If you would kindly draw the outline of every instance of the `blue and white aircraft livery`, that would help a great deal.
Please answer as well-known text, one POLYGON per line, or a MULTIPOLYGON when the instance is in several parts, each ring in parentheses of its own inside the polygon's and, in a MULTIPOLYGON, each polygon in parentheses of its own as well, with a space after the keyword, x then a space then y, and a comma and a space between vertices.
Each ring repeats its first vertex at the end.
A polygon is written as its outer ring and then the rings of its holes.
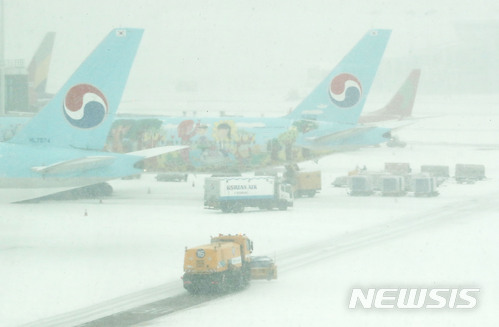
MULTIPOLYGON (((23 192, 9 192, 9 195, 22 194, 20 200, 75 187, 89 185, 116 178, 140 173, 133 165, 146 157, 168 153, 146 161, 145 166, 150 170, 225 172, 228 168, 240 171, 297 162, 322 156, 329 153, 382 143, 390 139, 390 129, 357 124, 391 33, 389 30, 369 30, 356 45, 315 89, 289 115, 279 118, 221 117, 167 117, 116 119, 115 114, 142 32, 135 29, 122 29, 113 31, 90 56, 44 109, 19 130, 8 131, 2 138, 10 140, 0 144, 0 188, 18 188, 23 192), (103 147, 112 152, 100 152, 103 147)), ((0 124, 8 118, 2 116, 0 124)))
POLYGON ((155 117, 155 119, 123 119, 116 121, 111 131, 108 145, 114 152, 125 152, 139 147, 143 144, 168 145, 185 145, 190 147, 176 153, 168 154, 147 162, 146 167, 151 170, 196 171, 224 171, 229 167, 241 171, 293 162, 297 162, 333 152, 377 144, 390 140, 390 129, 370 126, 357 125, 359 118, 372 84, 391 32, 387 30, 370 30, 315 89, 288 115, 280 118, 220 117, 209 118, 197 117, 155 117))
POLYGON ((14 202, 33 198, 72 188, 89 185, 139 173, 143 170, 133 167, 136 163, 148 157, 180 149, 185 147, 165 147, 124 154, 104 152, 103 149, 112 124, 137 50, 143 33, 142 29, 123 28, 111 31, 108 35, 81 65, 49 103, 7 142, 0 143, 0 182, 2 201, 14 202))

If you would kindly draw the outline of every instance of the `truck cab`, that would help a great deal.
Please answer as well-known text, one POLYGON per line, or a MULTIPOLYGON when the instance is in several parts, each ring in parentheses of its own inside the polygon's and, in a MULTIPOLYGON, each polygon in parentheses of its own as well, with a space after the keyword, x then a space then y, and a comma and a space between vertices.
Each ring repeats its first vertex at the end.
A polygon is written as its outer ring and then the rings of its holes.
POLYGON ((286 207, 290 207, 293 206, 293 189, 292 185, 285 183, 277 183, 276 186, 279 190, 276 192, 278 199, 278 201, 282 203, 286 203, 286 207))

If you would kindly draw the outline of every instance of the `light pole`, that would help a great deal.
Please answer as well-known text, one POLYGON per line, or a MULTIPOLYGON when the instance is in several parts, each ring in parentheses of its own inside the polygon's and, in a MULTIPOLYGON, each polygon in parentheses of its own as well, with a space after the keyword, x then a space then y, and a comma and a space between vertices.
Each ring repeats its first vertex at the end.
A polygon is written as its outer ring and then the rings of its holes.
POLYGON ((5 79, 5 70, 4 47, 4 7, 3 0, 0 0, 0 116, 4 116, 6 111, 5 108, 5 102, 6 104, 5 97, 6 92, 5 79))

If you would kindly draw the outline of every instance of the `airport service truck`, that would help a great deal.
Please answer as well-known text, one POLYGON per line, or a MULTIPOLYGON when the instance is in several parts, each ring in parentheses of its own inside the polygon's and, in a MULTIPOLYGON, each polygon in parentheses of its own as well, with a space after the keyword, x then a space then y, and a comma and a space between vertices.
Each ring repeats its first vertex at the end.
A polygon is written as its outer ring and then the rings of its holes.
POLYGON ((210 177, 205 179, 204 198, 204 204, 206 209, 219 209, 226 213, 231 212, 238 213, 243 211, 247 207, 256 207, 270 210, 276 208, 280 210, 285 210, 289 207, 293 206, 293 198, 291 185, 281 182, 280 178, 273 176, 256 176, 246 177, 241 176, 237 177, 210 177))
POLYGON ((477 181, 485 179, 485 166, 477 164, 456 164, 455 169, 455 178, 458 183, 467 183, 471 184, 477 181))
POLYGON ((293 190, 295 199, 304 196, 311 197, 315 196, 316 193, 321 191, 321 170, 311 171, 301 171, 298 166, 299 165, 294 164, 294 165, 286 165, 286 171, 283 176, 286 182, 292 185, 293 190))
POLYGON ((292 187, 294 198, 307 197, 314 197, 317 193, 321 191, 322 185, 321 170, 305 171, 300 170, 297 164, 293 164, 291 165, 286 165, 284 173, 281 168, 273 168, 255 172, 255 176, 282 176, 284 182, 290 184, 292 187))
POLYGON ((321 171, 298 171, 295 175, 294 183, 292 184, 294 191, 294 197, 301 197, 305 196, 310 197, 314 197, 317 192, 320 192, 321 188, 321 171))
POLYGON ((277 268, 273 259, 266 256, 259 256, 255 257, 251 256, 253 249, 253 242, 245 235, 225 235, 221 234, 211 238, 211 243, 185 249, 184 264, 183 286, 188 292, 196 294, 200 293, 229 292, 238 290, 243 288, 249 284, 250 280, 261 279, 277 279, 277 268))

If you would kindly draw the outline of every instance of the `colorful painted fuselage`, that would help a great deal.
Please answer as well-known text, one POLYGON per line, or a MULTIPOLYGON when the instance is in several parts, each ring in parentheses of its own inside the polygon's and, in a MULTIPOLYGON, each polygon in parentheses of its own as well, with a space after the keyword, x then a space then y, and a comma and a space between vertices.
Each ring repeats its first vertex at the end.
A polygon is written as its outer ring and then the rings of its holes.
POLYGON ((222 117, 213 118, 191 117, 115 120, 115 115, 142 32, 134 29, 115 29, 86 60, 48 104, 19 130, 12 128, 2 137, 7 138, 14 134, 7 142, 0 144, 0 176, 4 187, 25 187, 25 189, 88 185, 106 179, 111 179, 136 173, 137 153, 128 153, 165 145, 189 146, 177 153, 170 153, 148 161, 146 166, 159 170, 226 171, 230 168, 240 171, 315 158, 324 154, 379 143, 386 140, 388 129, 359 126, 358 121, 390 35, 388 30, 370 30, 311 93, 287 116, 280 118, 256 118, 222 117), (96 151, 103 148, 114 153, 96 151))
MULTIPOLYGON (((121 93, 111 90, 116 87, 115 80, 122 81, 120 57, 109 61, 106 54, 97 56, 106 58, 106 65, 112 68, 117 78, 108 84, 109 92, 94 86, 111 80, 102 70, 92 71, 86 70, 72 77, 77 83, 68 83, 52 100, 53 106, 47 106, 8 142, 42 146, 49 142, 52 148, 63 147, 86 149, 98 149, 105 146, 109 152, 126 153, 166 145, 182 145, 190 148, 148 160, 146 168, 157 170, 192 171, 224 171, 230 168, 240 171, 315 158, 328 153, 377 144, 386 140, 389 130, 356 125, 361 113, 391 33, 387 30, 369 30, 354 47, 309 95, 288 116, 277 118, 218 117, 214 118, 194 117, 167 117, 122 119, 114 120, 110 130, 106 128, 113 117, 107 113, 109 105, 116 106, 121 93), (59 121, 55 128, 47 129, 48 122, 59 121), (81 110, 83 102, 85 110, 81 110)), ((119 42, 125 35, 116 35, 115 42, 119 42)), ((48 165, 46 171, 52 170, 48 165)))
POLYGON ((335 134, 347 131, 351 131, 354 125, 304 120, 293 120, 285 118, 213 117, 186 118, 182 117, 153 117, 147 118, 130 117, 117 119, 114 123, 106 145, 111 152, 127 152, 139 150, 143 148, 167 145, 185 145, 190 148, 147 160, 146 166, 149 170, 186 171, 222 171, 228 168, 241 171, 316 158, 330 153, 378 144, 387 140, 388 129, 379 128, 359 129, 357 133, 352 133, 319 143, 307 142, 307 137, 335 134))

